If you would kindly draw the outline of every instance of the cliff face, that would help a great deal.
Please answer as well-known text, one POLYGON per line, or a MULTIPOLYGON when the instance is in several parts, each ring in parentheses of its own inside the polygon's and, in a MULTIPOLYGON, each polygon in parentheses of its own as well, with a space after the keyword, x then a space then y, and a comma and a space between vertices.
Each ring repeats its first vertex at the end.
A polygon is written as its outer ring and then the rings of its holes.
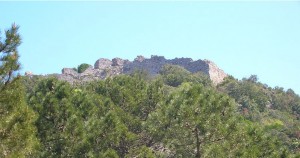
POLYGON ((98 59, 95 63, 94 67, 90 67, 82 73, 78 73, 70 68, 65 68, 62 70, 62 74, 58 74, 56 75, 59 79, 68 81, 72 83, 78 81, 88 81, 100 79, 104 79, 107 77, 115 76, 121 74, 129 74, 136 70, 145 70, 151 75, 157 75, 162 67, 166 64, 178 65, 183 67, 189 71, 193 73, 200 71, 208 75, 215 85, 216 84, 221 83, 226 75, 223 70, 219 69, 216 64, 211 61, 207 60, 198 60, 194 61, 190 58, 184 58, 166 59, 162 56, 156 56, 154 55, 150 58, 145 58, 142 56, 138 56, 132 61, 122 59, 118 58, 115 58, 111 60, 103 58, 98 59))

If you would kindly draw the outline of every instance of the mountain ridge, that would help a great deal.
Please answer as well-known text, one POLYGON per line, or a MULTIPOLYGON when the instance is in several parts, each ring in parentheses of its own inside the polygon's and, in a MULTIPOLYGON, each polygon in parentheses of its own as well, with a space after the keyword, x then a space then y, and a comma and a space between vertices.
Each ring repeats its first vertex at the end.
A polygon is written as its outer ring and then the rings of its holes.
POLYGON ((164 65, 168 64, 181 66, 187 70, 192 73, 201 72, 209 76, 213 83, 216 85, 222 82, 224 78, 229 76, 213 62, 209 60, 204 59, 204 60, 199 59, 194 61, 194 60, 190 58, 186 58, 180 57, 182 58, 167 59, 163 56, 151 55, 150 59, 143 56, 139 55, 132 62, 127 59, 123 59, 116 57, 111 60, 104 58, 100 58, 96 61, 94 65, 87 68, 84 72, 80 73, 76 72, 73 68, 63 68, 61 74, 54 74, 58 79, 67 81, 71 83, 82 81, 90 81, 94 80, 103 79, 114 76, 122 74, 129 74, 137 70, 144 70, 153 76, 158 75, 160 70, 164 65))

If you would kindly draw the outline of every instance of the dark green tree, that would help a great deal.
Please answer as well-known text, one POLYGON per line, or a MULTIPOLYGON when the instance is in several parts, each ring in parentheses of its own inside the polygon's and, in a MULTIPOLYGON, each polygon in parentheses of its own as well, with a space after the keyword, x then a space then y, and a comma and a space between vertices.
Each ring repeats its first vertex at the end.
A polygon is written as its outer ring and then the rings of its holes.
POLYGON ((88 68, 92 65, 90 65, 85 63, 81 64, 80 64, 77 69, 78 73, 82 73, 83 72, 88 68))
POLYGON ((205 74, 201 72, 196 72, 198 73, 193 74, 187 70, 182 67, 177 65, 172 65, 168 64, 164 66, 163 66, 159 73, 160 73, 165 84, 175 87, 179 86, 181 83, 186 82, 200 83, 206 86, 211 86, 212 84, 211 80, 209 79, 208 75, 205 74))
POLYGON ((175 65, 164 65, 160 71, 160 73, 163 77, 164 82, 168 85, 175 87, 179 86, 179 85, 187 80, 188 76, 190 76, 191 73, 182 67, 175 65))
MULTIPOLYGON (((84 121, 85 121, 83 117, 84 111, 80 111, 81 106, 85 106, 85 104, 79 101, 81 99, 74 99, 75 96, 78 97, 77 95, 78 91, 75 91, 68 83, 60 81, 56 79, 52 78, 48 78, 42 80, 37 84, 32 93, 29 97, 29 103, 33 108, 39 116, 36 122, 36 124, 38 131, 38 136, 41 141, 42 147, 40 151, 40 157, 61 157, 80 156, 84 156, 87 152, 81 148, 86 146, 84 125, 84 121)), ((89 106, 82 109, 84 110, 88 110, 89 106)))
MULTIPOLYGON (((115 77, 111 79, 107 79, 104 81, 98 82, 98 85, 94 85, 95 90, 98 94, 102 95, 111 100, 109 114, 111 122, 119 122, 116 127, 112 126, 111 132, 107 132, 111 135, 114 134, 118 135, 114 138, 118 140, 118 142, 106 140, 110 142, 112 148, 122 157, 126 155, 131 149, 139 147, 140 145, 144 145, 147 141, 142 141, 142 138, 148 139, 146 138, 148 137, 142 134, 142 122, 147 118, 149 113, 154 110, 162 95, 160 95, 162 91, 162 83, 158 81, 147 83, 144 77, 146 77, 138 72, 137 72, 129 76, 123 75, 115 77), (123 139, 118 139, 119 135, 123 139)), ((106 127, 103 131, 111 129, 106 127)), ((102 119, 94 119, 100 121, 102 119)), ((102 124, 101 127, 105 127, 102 124)), ((98 147, 102 147, 99 144, 98 147)))
POLYGON ((278 157, 283 152, 280 144, 276 138, 268 137, 261 128, 256 127, 250 122, 244 121, 242 117, 237 113, 235 102, 228 96, 211 89, 206 88, 199 84, 183 83, 177 90, 172 93, 165 103, 158 107, 156 111, 150 114, 145 127, 152 137, 154 142, 164 149, 166 156, 177 157, 235 157, 278 157))
POLYGON ((34 156, 39 146, 39 142, 36 136, 36 129, 34 125, 34 121, 36 120, 36 116, 32 109, 27 106, 25 96, 25 91, 20 78, 15 76, 20 67, 18 60, 19 55, 18 54, 17 47, 21 44, 21 40, 20 36, 18 32, 19 27, 14 24, 10 27, 12 28, 4 32, 6 37, 4 41, 0 41, 0 157, 25 157, 34 156))
POLYGON ((0 80, 1 88, 4 85, 9 83, 13 78, 16 74, 15 74, 20 68, 20 64, 18 60, 19 58, 18 50, 17 49, 18 47, 21 43, 21 38, 18 32, 19 27, 14 24, 13 24, 11 28, 11 29, 5 31, 5 37, 6 37, 4 41, 0 41, 0 67, 0 80))
MULTIPOLYGON (((282 148, 288 147, 290 152, 295 153, 299 152, 299 134, 298 136, 300 122, 295 119, 299 118, 299 113, 297 110, 300 104, 300 98, 290 89, 285 92, 283 88, 278 87, 272 88, 265 84, 257 82, 257 76, 252 74, 248 79, 244 78, 243 80, 237 80, 230 76, 226 78, 224 82, 217 86, 219 90, 228 94, 239 104, 239 109, 244 118, 253 122, 254 123, 259 123, 260 130, 263 130, 264 135, 266 135, 262 137, 272 137, 280 140, 282 148)), ((273 140, 276 142, 277 140, 273 140)))
POLYGON ((185 83, 180 86, 178 90, 171 94, 170 98, 166 101, 165 105, 161 105, 156 111, 150 114, 147 126, 154 139, 158 140, 162 139, 165 147, 169 149, 171 153, 176 157, 200 157, 206 154, 205 150, 214 145, 222 144, 225 140, 229 139, 236 129, 236 121, 234 115, 234 102, 228 96, 219 94, 217 92, 204 88, 201 84, 193 85, 185 83))

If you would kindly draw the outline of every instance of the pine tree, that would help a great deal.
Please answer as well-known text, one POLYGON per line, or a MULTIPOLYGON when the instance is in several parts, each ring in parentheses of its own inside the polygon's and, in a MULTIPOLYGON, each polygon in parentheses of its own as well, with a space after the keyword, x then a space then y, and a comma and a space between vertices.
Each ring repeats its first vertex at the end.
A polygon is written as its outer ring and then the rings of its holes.
POLYGON ((234 103, 228 96, 220 94, 215 91, 206 88, 199 84, 192 85, 188 83, 185 83, 180 86, 178 90, 174 91, 166 101, 166 102, 159 107, 156 111, 150 114, 147 124, 148 130, 152 135, 154 140, 163 140, 163 146, 168 150, 170 155, 174 155, 176 157, 195 157, 199 158, 206 154, 207 154, 209 148, 221 144, 227 140, 236 129, 236 123, 234 115, 234 103))
POLYGON ((18 31, 19 27, 14 24, 13 24, 10 30, 5 31, 5 33, 6 39, 2 42, 1 40, 0 42, 0 68, 0 75, 1 87, 8 84, 13 78, 13 77, 15 74, 20 68, 20 64, 18 61, 19 56, 18 53, 17 48, 21 43, 21 39, 19 33, 18 35, 18 31))
POLYGON ((0 41, 0 157, 22 157, 33 156, 39 146, 39 142, 35 135, 36 135, 36 129, 34 125, 34 121, 36 120, 36 116, 32 109, 27 106, 25 98, 25 91, 21 81, 20 77, 15 77, 17 72, 20 68, 20 65, 18 61, 19 56, 17 49, 21 42, 21 38, 18 32, 19 27, 13 24, 10 30, 5 31, 6 38, 4 41, 0 41))
POLYGON ((32 94, 29 98, 29 103, 33 108, 39 115, 37 119, 36 124, 38 131, 38 135, 41 142, 41 149, 40 156, 45 157, 69 157, 80 156, 84 157, 86 150, 82 149, 85 144, 83 134, 84 136, 83 118, 81 118, 81 114, 79 105, 80 99, 76 99, 78 98, 77 94, 71 87, 68 83, 60 81, 54 78, 49 78, 40 81, 34 89, 32 94))

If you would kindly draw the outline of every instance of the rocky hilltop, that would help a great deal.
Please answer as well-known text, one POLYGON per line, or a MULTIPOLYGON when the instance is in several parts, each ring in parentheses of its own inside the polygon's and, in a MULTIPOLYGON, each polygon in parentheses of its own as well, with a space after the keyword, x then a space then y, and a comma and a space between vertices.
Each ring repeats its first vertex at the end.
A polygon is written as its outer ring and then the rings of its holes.
POLYGON ((111 60, 103 58, 98 59, 95 63, 94 67, 90 67, 81 73, 77 73, 74 69, 70 68, 62 68, 62 74, 56 74, 58 79, 65 80, 72 83, 80 81, 89 81, 93 80, 104 79, 108 77, 115 76, 121 74, 129 74, 136 70, 143 70, 147 71, 151 75, 157 75, 162 67, 166 64, 178 65, 193 73, 199 72, 200 71, 208 75, 215 85, 221 82, 228 75, 224 71, 218 68, 216 64, 211 61, 207 60, 198 60, 194 61, 190 58, 185 58, 165 59, 165 57, 161 56, 152 55, 151 58, 146 58, 142 56, 138 56, 132 61, 126 60, 128 59, 115 58, 111 60))

